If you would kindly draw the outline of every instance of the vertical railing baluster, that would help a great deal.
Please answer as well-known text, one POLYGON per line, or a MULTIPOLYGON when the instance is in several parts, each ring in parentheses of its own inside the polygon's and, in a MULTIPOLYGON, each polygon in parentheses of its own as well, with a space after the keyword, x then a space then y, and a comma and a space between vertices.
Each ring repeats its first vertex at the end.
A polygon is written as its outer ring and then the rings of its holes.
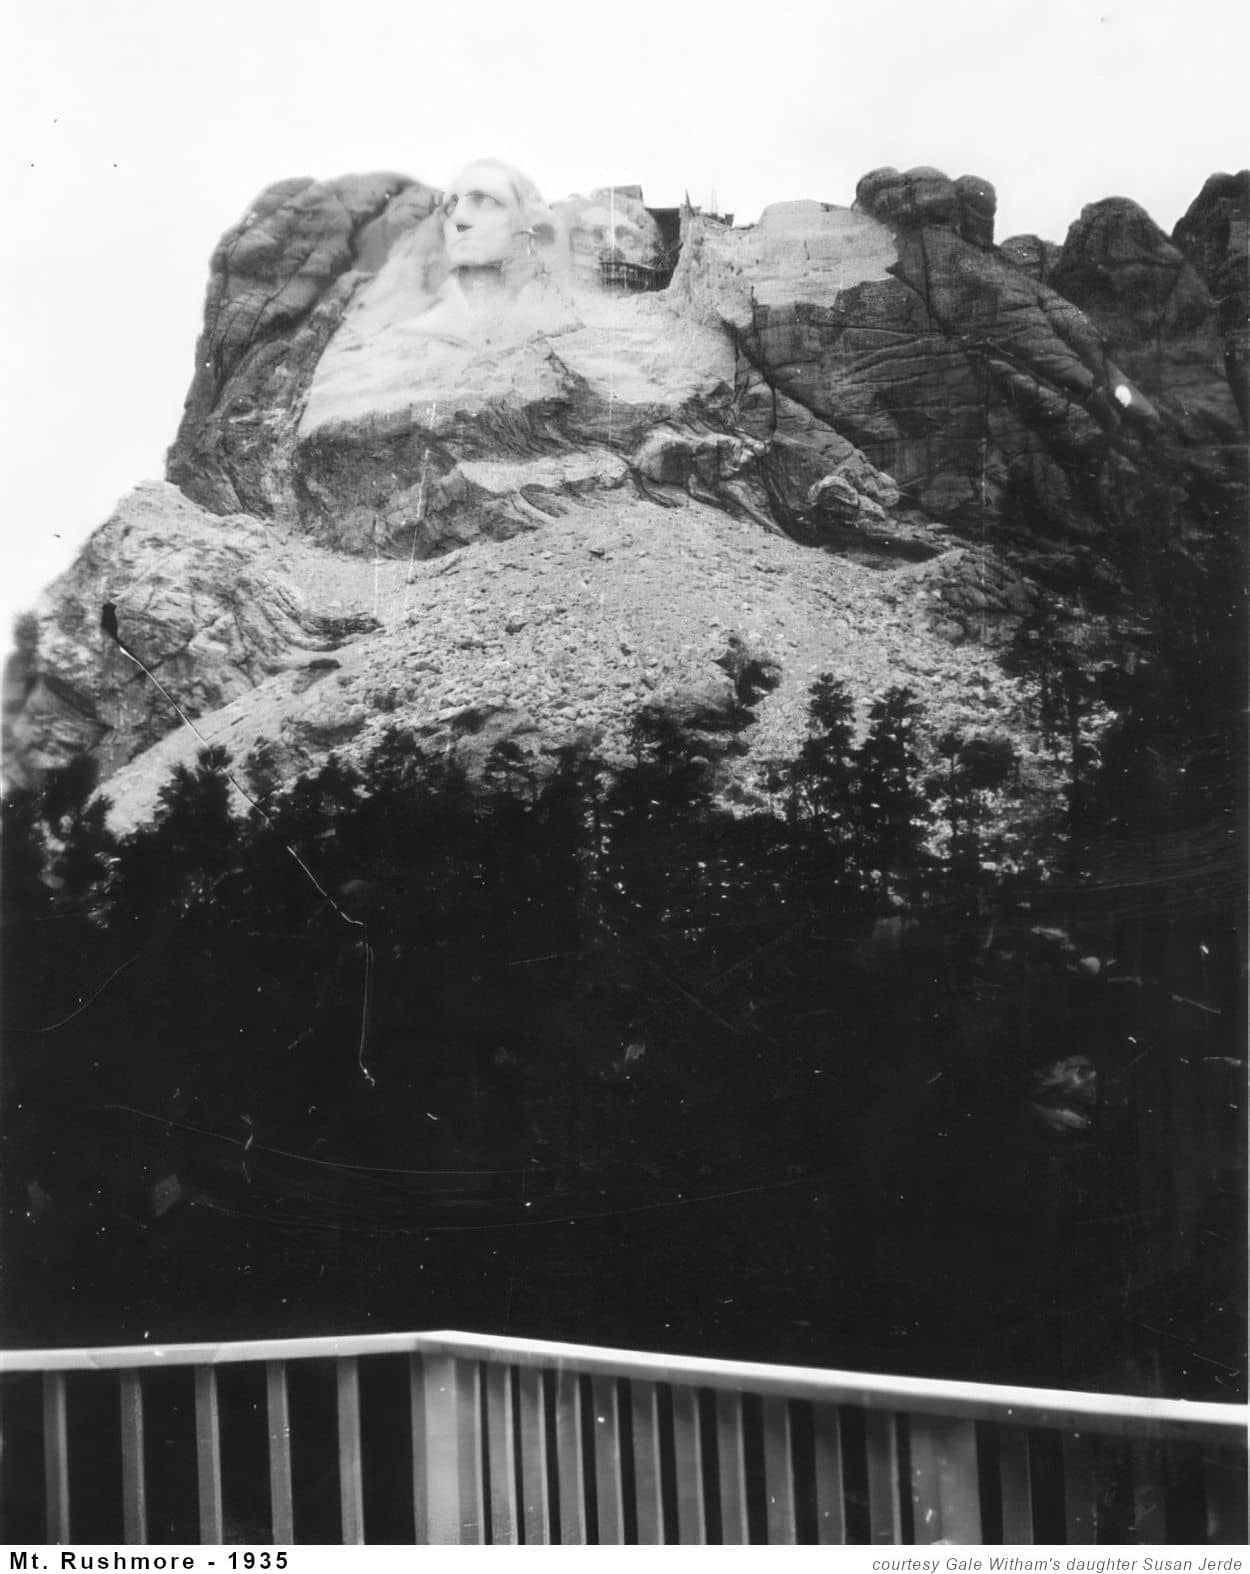
POLYGON ((59 1544, 71 1541, 66 1382, 66 1373, 62 1371, 48 1371, 43 1374, 43 1438, 45 1477, 46 1538, 49 1544, 59 1544))
POLYGON ((1025 1427, 1018 1425, 1004 1425, 999 1433, 999 1469, 1002 1516, 1002 1540, 1004 1545, 1032 1545, 1035 1538, 1032 1498, 1032 1474, 1029 1433, 1025 1427))
POLYGON ((424 1434, 421 1440, 425 1479, 427 1540, 432 1545, 459 1544, 461 1530, 459 1444, 459 1411, 456 1388, 456 1357, 439 1353, 428 1353, 423 1357, 424 1415, 424 1434))
POLYGON ((979 1492, 975 1427, 974 1422, 930 1415, 913 1415, 910 1420, 911 1499, 913 1508, 913 1537, 915 1544, 953 1543, 963 1545, 981 1544, 983 1533, 979 1492))
POLYGON ((363 1470, 358 1361, 356 1357, 342 1357, 335 1362, 338 1435, 338 1460, 341 1520, 341 1544, 363 1544, 365 1539, 363 1492, 363 1470))
POLYGON ((740 1392, 725 1389, 717 1391, 715 1403, 721 1530, 722 1544, 748 1544, 749 1538, 748 1504, 746 1483, 742 1396, 740 1392))
POLYGON ((1127 1439, 1097 1433, 1091 1440, 1094 1454, 1098 1510, 1098 1528, 1100 1541, 1125 1545, 1132 1540, 1135 1515, 1133 1469, 1131 1447, 1127 1439))
POLYGON ((1247 1537, 1247 1474, 1245 1449, 1233 1450, 1215 1445, 1203 1449, 1202 1472, 1205 1500, 1205 1530, 1208 1543, 1227 1546, 1245 1545, 1247 1537))
POLYGON ((686 1385, 675 1385, 672 1390, 674 1458, 677 1493, 678 1538, 681 1544, 706 1544, 707 1538, 703 1480, 703 1465, 697 1389, 686 1385))
POLYGON ((492 1361, 486 1365, 485 1384, 488 1425, 488 1445, 490 1485, 490 1518, 492 1543, 496 1545, 515 1545, 518 1541, 518 1516, 512 1378, 513 1368, 501 1362, 492 1361))
POLYGON ((817 1527, 818 1543, 840 1545, 846 1543, 845 1498, 840 1412, 835 1405, 817 1403, 813 1408, 813 1441, 817 1527))
POLYGON ((621 1450, 618 1381, 614 1376, 595 1376, 592 1380, 594 1428, 593 1432, 599 1544, 622 1544, 625 1538, 624 1498, 621 1450))
POLYGON ((769 1544, 794 1544, 796 1536, 796 1520, 793 1451, 789 1402, 784 1398, 770 1396, 763 1399, 762 1410, 767 1538, 769 1544))
POLYGON ((584 1481, 582 1416, 579 1374, 562 1366, 556 1377, 556 1441, 561 1539, 563 1544, 585 1544, 587 1537, 584 1481))
POLYGON ((902 1538, 897 1416, 891 1411, 869 1410, 865 1418, 870 1534, 873 1544, 899 1544, 902 1538))
POLYGON ((286 1363, 282 1361, 267 1361, 266 1365, 266 1392, 271 1519, 271 1534, 273 1542, 280 1545, 295 1544, 293 1507, 289 1404, 286 1363))
POLYGON ((456 1389, 456 1357, 430 1352, 423 1359, 424 1406, 424 1434, 421 1441, 424 1462, 427 1538, 431 1545, 459 1544, 461 1530, 459 1448, 459 1412, 456 1389))
POLYGON ((216 1369, 211 1366, 196 1366, 194 1372, 199 1531, 201 1544, 222 1544, 224 1535, 219 1407, 216 1369))
POLYGON ((122 1475, 123 1505, 123 1533, 127 1544, 141 1545, 147 1542, 147 1517, 143 1401, 138 1371, 122 1370, 120 1376, 122 1475))
POLYGON ((484 1485, 484 1443, 481 1425, 481 1385, 482 1363, 476 1359, 462 1359, 457 1362, 457 1400, 459 1405, 461 1530, 461 1542, 465 1544, 485 1544, 487 1515, 484 1485))
POLYGON ((1064 1509, 1067 1544, 1096 1544, 1098 1525, 1098 1491, 1095 1452, 1088 1437, 1076 1432, 1063 1434, 1062 1445, 1064 1509))
POLYGON ((424 1429, 419 1445, 424 1457, 426 1535, 430 1544, 480 1543, 484 1535, 478 1362, 439 1353, 426 1353, 422 1363, 424 1429))
POLYGON ((654 1382, 641 1379, 630 1379, 631 1425, 635 1491, 635 1506, 638 1544, 661 1545, 665 1540, 663 1514, 658 1388, 654 1382))
POLYGON ((414 1544, 427 1545, 430 1541, 428 1514, 429 1491, 426 1458, 426 1435, 424 1356, 416 1352, 409 1358, 409 1384, 414 1544))
POLYGON ((549 1545, 551 1540, 549 1479, 547 1451, 547 1427, 543 1370, 535 1367, 521 1367, 519 1374, 519 1392, 522 1500, 524 1537, 527 1545, 549 1545))
POLYGON ((1165 1502, 1162 1450, 1158 1442, 1148 1438, 1133 1438, 1128 1443, 1128 1461, 1131 1497, 1131 1507, 1128 1537, 1132 1542, 1160 1545, 1166 1543, 1165 1502))

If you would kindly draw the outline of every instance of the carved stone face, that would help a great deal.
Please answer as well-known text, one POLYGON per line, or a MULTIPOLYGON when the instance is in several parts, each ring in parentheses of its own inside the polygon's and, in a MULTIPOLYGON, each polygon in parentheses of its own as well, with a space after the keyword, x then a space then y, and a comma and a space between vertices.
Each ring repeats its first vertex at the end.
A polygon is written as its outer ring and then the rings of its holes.
POLYGON ((521 225, 521 213, 516 191, 506 173, 494 165, 483 162, 469 165, 454 181, 443 201, 443 231, 448 260, 453 268, 492 266, 503 262, 513 251, 517 232, 521 225))
POLYGON ((641 202, 624 192, 603 189, 594 191, 589 197, 574 196, 555 206, 568 236, 573 270, 585 282, 599 283, 604 265, 622 264, 649 269, 658 267, 662 247, 656 223, 641 202))
POLYGON ((584 208, 578 215, 579 221, 571 231, 572 246, 579 256, 593 257, 597 261, 604 258, 645 265, 652 260, 650 247, 640 225, 633 222, 623 202, 615 213, 607 203, 601 203, 584 208))

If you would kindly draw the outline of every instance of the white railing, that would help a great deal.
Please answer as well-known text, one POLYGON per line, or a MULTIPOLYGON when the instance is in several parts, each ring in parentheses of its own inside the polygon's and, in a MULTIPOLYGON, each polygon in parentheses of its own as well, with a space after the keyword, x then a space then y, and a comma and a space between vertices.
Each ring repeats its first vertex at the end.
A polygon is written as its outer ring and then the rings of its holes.
POLYGON ((22 1424, 22 1384, 39 1383, 42 1441, 44 1534, 54 1544, 82 1537, 70 1491, 76 1455, 101 1443, 75 1431, 75 1388, 89 1373, 116 1372, 120 1444, 121 1533, 130 1545, 173 1523, 150 1491, 153 1460, 193 1456, 199 1540, 297 1541, 308 1500, 293 1485, 289 1375, 319 1373, 335 1416, 339 1531, 342 1543, 365 1542, 369 1461, 403 1454, 411 1496, 407 1533, 416 1543, 842 1542, 1245 1541, 1247 1407, 701 1359, 450 1332, 1 1353, 0 1458, 8 1469, 22 1424), (250 1381, 267 1426, 268 1524, 232 1525, 223 1468, 221 1381, 250 1381), (403 1437, 390 1436, 362 1405, 361 1370, 402 1386, 403 1437), (171 1384, 185 1386, 186 1434, 167 1422, 159 1441, 145 1420, 145 1391, 171 1384))

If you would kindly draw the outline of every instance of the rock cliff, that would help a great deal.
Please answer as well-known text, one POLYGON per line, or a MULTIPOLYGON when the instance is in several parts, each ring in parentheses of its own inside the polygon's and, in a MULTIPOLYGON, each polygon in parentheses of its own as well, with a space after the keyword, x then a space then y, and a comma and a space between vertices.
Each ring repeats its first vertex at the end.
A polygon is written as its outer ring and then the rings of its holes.
POLYGON ((1250 169, 1234 175, 1213 174, 1173 231, 1172 241, 1195 269, 1215 303, 1225 347, 1225 370, 1244 424, 1247 419, 1247 382, 1250 377, 1250 169))
POLYGON ((1084 210, 1061 249, 1031 236, 993 245, 995 191, 976 177, 878 169, 860 181, 853 207, 785 202, 738 229, 709 215, 648 209, 636 188, 609 188, 547 207, 517 173, 488 161, 446 193, 397 173, 282 182, 266 191, 215 249, 192 384, 164 481, 136 489, 25 621, 6 678, 6 771, 20 782, 84 749, 98 757, 119 824, 143 819, 168 768, 202 743, 98 625, 102 602, 115 602, 124 637, 206 737, 243 757, 263 742, 288 778, 401 725, 418 748, 479 750, 510 736, 539 754, 579 739, 618 752, 639 709, 660 708, 697 734, 722 770, 724 792, 748 796, 766 763, 799 747, 807 687, 820 671, 844 677, 863 710, 891 684, 910 683, 938 725, 1015 739, 1041 790, 1054 782, 1018 683, 1000 662, 1014 631, 1042 602, 1121 645, 1148 622, 1150 531, 1177 533, 1195 555, 1238 528, 1243 502, 1246 176, 1214 176, 1169 241, 1138 207, 1118 197, 1084 210), (502 237, 487 265, 455 266, 458 237, 478 223, 502 237), (732 647, 770 676, 745 704, 724 658, 732 647))

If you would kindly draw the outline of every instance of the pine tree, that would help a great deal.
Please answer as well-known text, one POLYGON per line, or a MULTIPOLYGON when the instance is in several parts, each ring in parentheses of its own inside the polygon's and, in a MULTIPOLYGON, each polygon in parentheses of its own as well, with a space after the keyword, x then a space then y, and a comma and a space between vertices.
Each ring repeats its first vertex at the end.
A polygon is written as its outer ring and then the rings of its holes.
POLYGON ((791 771, 793 809, 816 820, 824 836, 844 840, 848 834, 854 799, 854 703, 845 685, 827 673, 818 676, 809 692, 808 733, 791 771))
POLYGON ((955 877, 970 876, 975 879, 980 872, 983 850, 981 834, 989 813, 988 796, 1006 785, 1018 767, 1018 757, 1009 739, 992 737, 967 737, 949 730, 936 739, 935 753, 945 766, 925 784, 935 805, 945 820, 949 831, 948 867, 955 877))
POLYGON ((894 686, 870 707, 868 733, 855 758, 858 769, 858 815, 863 844, 863 859, 868 878, 878 892, 885 894, 912 886, 920 868, 928 810, 919 782, 920 762, 915 735, 922 710, 911 688, 894 686))
POLYGON ((1061 616, 1053 605, 1043 600, 1037 611, 1022 623, 1003 664, 1031 685, 1038 720, 1044 739, 1063 750, 1066 769, 1067 832, 1073 847, 1085 832, 1099 755, 1093 741, 1093 720, 1109 675, 1108 664, 1100 658, 1093 638, 1086 629, 1061 616))

